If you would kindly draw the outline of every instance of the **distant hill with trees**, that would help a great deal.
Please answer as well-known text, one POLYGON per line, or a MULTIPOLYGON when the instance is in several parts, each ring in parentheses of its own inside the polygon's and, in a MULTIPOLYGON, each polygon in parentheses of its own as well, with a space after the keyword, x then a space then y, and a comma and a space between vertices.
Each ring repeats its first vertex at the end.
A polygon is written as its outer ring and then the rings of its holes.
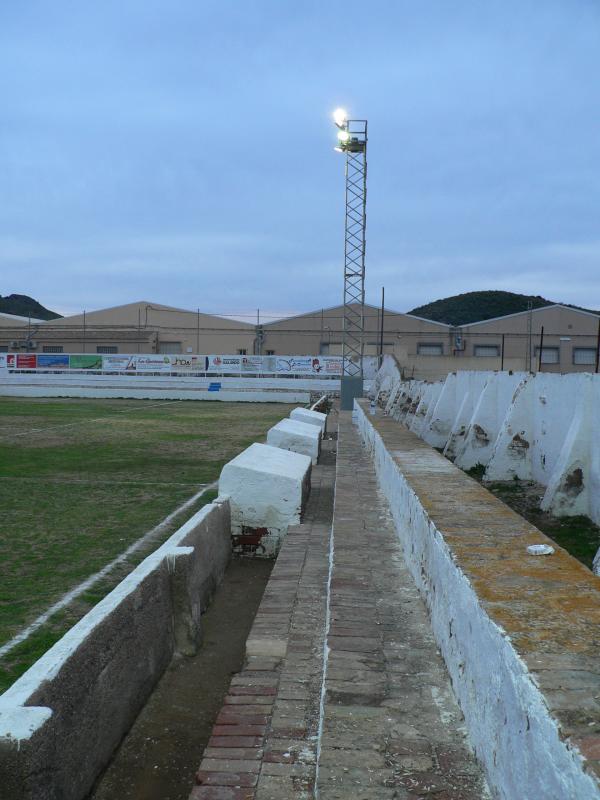
POLYGON ((48 320, 60 318, 62 316, 42 306, 39 302, 28 296, 17 294, 12 294, 5 297, 0 296, 0 313, 11 314, 24 317, 32 317, 38 319, 48 320))
MULTIPOLYGON (((527 310, 529 301, 534 309, 554 304, 556 301, 548 300, 540 296, 532 296, 505 291, 492 290, 469 292, 445 298, 417 307, 408 313, 427 319, 457 326, 520 312, 527 310)), ((577 306, 570 306, 574 308, 581 308, 577 306)))

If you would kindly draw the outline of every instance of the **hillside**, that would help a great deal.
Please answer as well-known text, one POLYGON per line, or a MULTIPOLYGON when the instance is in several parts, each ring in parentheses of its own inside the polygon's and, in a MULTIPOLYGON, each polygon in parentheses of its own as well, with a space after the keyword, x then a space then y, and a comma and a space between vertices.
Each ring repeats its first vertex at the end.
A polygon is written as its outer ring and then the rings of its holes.
POLYGON ((29 296, 16 294, 12 294, 5 297, 0 296, 0 313, 13 314, 19 316, 26 317, 30 316, 34 318, 47 320, 60 318, 60 315, 46 308, 29 296))
POLYGON ((428 319, 454 325, 462 325, 523 311, 527 310, 529 300, 534 309, 555 303, 540 296, 531 296, 505 291, 488 290, 469 292, 438 300, 416 308, 408 313, 428 319))

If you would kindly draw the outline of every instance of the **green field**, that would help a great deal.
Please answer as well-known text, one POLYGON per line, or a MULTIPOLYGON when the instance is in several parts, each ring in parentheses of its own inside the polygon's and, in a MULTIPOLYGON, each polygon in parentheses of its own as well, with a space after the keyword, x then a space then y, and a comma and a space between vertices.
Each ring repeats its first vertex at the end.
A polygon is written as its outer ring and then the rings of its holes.
MULTIPOLYGON (((224 464, 253 441, 264 439, 267 429, 289 413, 289 405, 177 401, 34 399, 0 398, 0 647, 84 579, 97 572, 203 487, 217 479, 224 464)), ((206 495, 181 515, 144 550, 138 552, 0 660, 0 692, 4 689, 149 552, 215 494, 206 495)))

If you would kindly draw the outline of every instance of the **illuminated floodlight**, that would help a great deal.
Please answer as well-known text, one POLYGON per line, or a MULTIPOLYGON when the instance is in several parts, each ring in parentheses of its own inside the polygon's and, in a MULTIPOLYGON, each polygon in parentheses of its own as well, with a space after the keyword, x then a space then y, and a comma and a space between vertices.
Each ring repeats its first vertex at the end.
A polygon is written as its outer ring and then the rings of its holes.
POLYGON ((337 129, 337 141, 334 149, 338 152, 344 154, 346 183, 345 197, 346 203, 344 253, 344 304, 342 342, 341 409, 352 410, 355 398, 362 396, 364 386, 363 361, 365 342, 364 306, 365 294, 366 195, 367 157, 367 119, 350 119, 345 109, 338 108, 332 115, 337 129))
POLYGON ((341 108, 337 108, 333 113, 333 118, 335 123, 338 127, 343 128, 347 125, 348 118, 348 114, 345 109, 341 108))

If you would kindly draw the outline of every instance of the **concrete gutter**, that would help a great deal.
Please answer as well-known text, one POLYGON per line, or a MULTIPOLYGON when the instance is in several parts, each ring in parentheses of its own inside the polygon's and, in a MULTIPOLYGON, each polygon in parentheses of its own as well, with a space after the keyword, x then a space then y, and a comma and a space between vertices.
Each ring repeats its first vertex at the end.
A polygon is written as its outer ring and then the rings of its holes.
POLYGON ((229 499, 223 496, 201 509, 115 588, 0 697, 0 800, 80 800, 87 795, 175 653, 193 654, 201 642, 201 616, 231 557, 229 499))

